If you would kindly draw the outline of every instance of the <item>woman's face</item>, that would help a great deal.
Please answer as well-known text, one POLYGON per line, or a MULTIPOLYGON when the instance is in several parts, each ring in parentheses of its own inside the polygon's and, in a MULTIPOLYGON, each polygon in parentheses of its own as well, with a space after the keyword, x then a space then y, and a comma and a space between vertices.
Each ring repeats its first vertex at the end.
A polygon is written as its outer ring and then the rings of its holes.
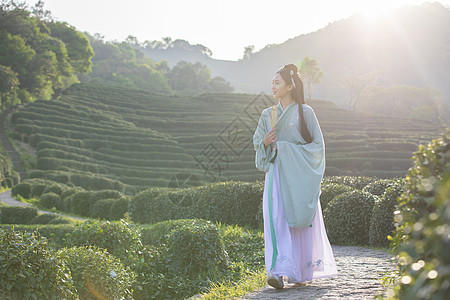
POLYGON ((292 89, 292 85, 287 85, 279 73, 276 73, 272 80, 272 87, 273 97, 276 99, 280 99, 284 97, 289 94, 292 89))

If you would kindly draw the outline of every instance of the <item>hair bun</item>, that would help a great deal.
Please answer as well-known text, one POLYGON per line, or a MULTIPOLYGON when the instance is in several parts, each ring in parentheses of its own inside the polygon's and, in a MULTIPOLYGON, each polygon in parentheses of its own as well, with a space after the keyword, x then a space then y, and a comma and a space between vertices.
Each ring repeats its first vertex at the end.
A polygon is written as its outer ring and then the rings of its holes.
POLYGON ((296 65, 294 64, 288 64, 283 67, 288 70, 289 70, 289 72, 290 74, 292 70, 295 73, 293 74, 298 73, 298 69, 296 65))

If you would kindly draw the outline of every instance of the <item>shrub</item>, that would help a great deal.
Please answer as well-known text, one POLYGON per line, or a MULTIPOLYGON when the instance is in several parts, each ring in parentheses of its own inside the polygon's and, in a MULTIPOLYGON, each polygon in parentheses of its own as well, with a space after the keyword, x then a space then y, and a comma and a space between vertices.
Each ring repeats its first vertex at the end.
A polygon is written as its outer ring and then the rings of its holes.
POLYGON ((37 209, 33 207, 11 206, 0 206, 0 212, 2 216, 1 219, 3 224, 29 224, 33 218, 37 216, 37 209))
POLYGON ((122 259, 126 258, 138 250, 141 246, 140 233, 134 225, 122 220, 119 222, 112 222, 88 221, 81 224, 76 229, 71 235, 71 245, 82 246, 94 246, 106 249, 111 254, 122 259))
POLYGON ((55 218, 49 221, 49 225, 53 224, 57 225, 55 224, 71 224, 72 222, 68 219, 60 217, 56 217, 58 218, 55 218))
POLYGON ((13 187, 11 192, 13 197, 20 195, 21 196, 26 199, 29 199, 31 195, 31 184, 28 182, 23 182, 19 184, 18 184, 13 187))
POLYGON ((441 139, 435 140, 426 146, 419 146, 413 157, 413 166, 407 174, 405 191, 398 199, 398 209, 394 217, 397 228, 392 244, 395 251, 399 256, 398 263, 401 279, 393 291, 396 299, 447 299, 450 292, 450 254, 449 226, 450 222, 450 130, 441 139))
POLYGON ((395 229, 394 222, 394 212, 396 207, 397 199, 403 191, 403 183, 401 179, 396 181, 391 181, 388 187, 380 199, 380 201, 375 202, 370 226, 369 239, 369 245, 379 247, 388 247, 389 243, 388 236, 392 236, 395 229))
POLYGON ((224 249, 223 241, 216 226, 207 221, 197 220, 193 220, 188 224, 178 226, 169 233, 167 242, 169 263, 168 267, 172 272, 186 274, 190 276, 194 276, 202 272, 214 272, 227 266, 228 260, 228 256, 224 249))
POLYGON ((66 269, 64 263, 52 255, 45 238, 41 238, 39 235, 15 231, 7 232, 0 229, 0 293, 3 299, 75 299, 76 295, 68 269, 66 269))
MULTIPOLYGON (((135 272, 139 274, 138 283, 139 288, 135 288, 135 299, 184 299, 207 290, 211 283, 224 278, 225 273, 226 265, 227 257, 223 247, 222 237, 218 231, 216 226, 207 221, 201 220, 171 220, 150 226, 142 231, 142 240, 146 242, 145 248, 131 263, 135 272), (211 267, 207 270, 207 264, 211 267), (189 271, 189 277, 185 273, 189 271)), ((263 253, 263 241, 261 236, 258 246, 259 251, 263 253)), ((255 249, 249 244, 246 249, 250 251, 255 249)), ((251 257, 255 257, 255 253, 251 253, 251 257)), ((258 258, 262 257, 258 254, 258 258)))
POLYGON ((328 236, 332 244, 348 244, 367 245, 369 240, 369 235, 370 223, 373 207, 375 202, 378 197, 368 193, 359 190, 355 190, 339 195, 330 202, 325 210, 325 222, 328 236))
POLYGON ((96 218, 110 220, 119 220, 124 217, 125 213, 128 212, 129 200, 128 198, 123 197, 120 199, 102 199, 98 201, 91 205, 91 211, 90 215, 92 218, 96 218))
POLYGON ((355 176, 329 176, 331 177, 326 177, 322 180, 324 184, 331 183, 337 183, 346 185, 360 190, 364 188, 368 184, 377 180, 375 177, 355 176))
POLYGON ((31 220, 30 224, 48 224, 48 223, 56 218, 58 218, 58 215, 50 213, 43 213, 45 214, 40 214, 35 217, 31 220))
POLYGON ((54 182, 46 180, 36 179, 34 179, 33 181, 32 179, 31 194, 30 196, 33 198, 38 198, 41 196, 48 185, 54 184, 54 182))
POLYGON ((363 191, 379 196, 382 196, 388 188, 394 185, 395 185, 395 180, 389 179, 381 179, 370 183, 363 188, 363 191))
POLYGON ((320 198, 321 206, 323 211, 325 210, 329 202, 330 202, 337 196, 345 192, 348 192, 353 190, 353 188, 349 186, 337 183, 330 183, 322 185, 320 198))
POLYGON ((117 200, 113 199, 103 199, 98 201, 92 205, 91 210, 90 217, 95 218, 109 220, 111 219, 111 210, 112 204, 117 200))
POLYGON ((47 185, 43 192, 42 191, 42 195, 49 193, 54 193, 58 195, 61 195, 65 189, 67 189, 68 188, 64 185, 55 183, 53 184, 47 185))
POLYGON ((47 193, 43 195, 42 195, 39 200, 40 204, 47 208, 55 208, 60 209, 62 206, 60 202, 61 202, 60 196, 58 194, 52 193, 47 193))
POLYGON ((180 189, 150 189, 142 192, 133 197, 130 204, 129 211, 133 221, 143 223, 155 223, 167 220, 187 218, 197 218, 237 225, 257 228, 261 225, 259 216, 261 211, 263 192, 263 182, 247 183, 230 181, 216 183, 203 186, 180 189))
POLYGON ((33 224, 35 225, 2 225, 1 228, 6 232, 18 231, 23 232, 33 233, 37 231, 39 235, 46 238, 49 245, 53 248, 60 248, 68 245, 66 241, 68 236, 71 235, 75 228, 73 225, 52 225, 48 224, 46 225, 38 224, 40 225, 33 224))
POLYGON ((119 260, 104 250, 94 247, 75 247, 67 249, 63 249, 58 252, 58 257, 66 263, 71 272, 75 287, 79 295, 80 299, 132 299, 132 286, 135 282, 136 278, 136 274, 132 272, 129 268, 124 266, 119 260))
POLYGON ((128 211, 129 206, 130 202, 130 199, 126 197, 121 198, 113 201, 112 203, 110 215, 110 220, 119 220, 124 217, 125 213, 129 212, 128 211))
POLYGON ((65 204, 64 207, 70 206, 72 212, 81 216, 87 217, 89 216, 90 204, 90 193, 87 191, 82 191, 74 194, 67 198, 67 200, 70 204, 69 205, 65 204))

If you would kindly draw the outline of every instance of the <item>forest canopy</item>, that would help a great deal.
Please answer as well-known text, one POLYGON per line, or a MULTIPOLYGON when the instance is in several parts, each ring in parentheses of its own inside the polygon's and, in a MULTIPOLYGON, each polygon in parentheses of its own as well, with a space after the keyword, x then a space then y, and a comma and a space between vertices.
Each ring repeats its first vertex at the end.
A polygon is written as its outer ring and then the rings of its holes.
POLYGON ((25 4, 2 0, 0 6, 0 77, 2 81, 0 88, 1 108, 3 109, 11 105, 22 102, 30 102, 37 98, 44 99, 51 98, 55 91, 63 89, 78 81, 76 73, 86 73, 91 71, 91 59, 94 53, 87 37, 72 26, 64 22, 55 21, 49 12, 43 10, 43 2, 38 2, 32 9, 28 8, 25 4))

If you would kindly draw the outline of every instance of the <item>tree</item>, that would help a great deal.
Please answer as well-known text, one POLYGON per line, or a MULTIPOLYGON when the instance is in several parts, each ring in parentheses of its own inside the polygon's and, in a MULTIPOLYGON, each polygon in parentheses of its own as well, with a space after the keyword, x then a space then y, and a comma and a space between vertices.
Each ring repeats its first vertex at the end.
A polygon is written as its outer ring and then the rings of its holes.
POLYGON ((181 61, 173 68, 167 76, 168 78, 169 84, 173 90, 181 94, 191 95, 208 92, 230 92, 234 89, 230 85, 224 78, 220 77, 211 78, 211 71, 207 66, 200 63, 193 64, 185 61, 181 61))
POLYGON ((371 85, 375 84, 378 78, 379 74, 378 72, 369 72, 367 73, 354 74, 341 79, 341 84, 349 90, 350 96, 348 104, 350 109, 355 110, 356 106, 359 101, 361 96, 365 89, 371 85))
POLYGON ((248 60, 251 56, 252 55, 255 48, 255 46, 253 45, 249 45, 244 48, 243 60, 248 60))
POLYGON ((38 2, 31 12, 27 6, 21 3, 17 4, 14 0, 1 0, 0 5, 0 64, 14 71, 19 82, 18 91, 15 96, 20 97, 24 101, 31 101, 37 98, 50 99, 55 89, 63 89, 78 81, 75 72, 84 73, 91 71, 91 59, 93 55, 92 49, 85 35, 66 23, 57 22, 53 21, 49 12, 43 9, 43 1, 38 2))
POLYGON ((1 108, 4 109, 8 106, 8 103, 11 98, 12 94, 14 97, 14 94, 19 85, 19 81, 17 77, 17 73, 12 70, 11 67, 8 67, 0 65, 0 92, 1 108))
POLYGON ((314 86, 320 82, 323 76, 323 72, 318 65, 316 60, 306 57, 299 63, 299 71, 302 79, 305 85, 306 89, 307 99, 311 99, 313 92, 314 86))

